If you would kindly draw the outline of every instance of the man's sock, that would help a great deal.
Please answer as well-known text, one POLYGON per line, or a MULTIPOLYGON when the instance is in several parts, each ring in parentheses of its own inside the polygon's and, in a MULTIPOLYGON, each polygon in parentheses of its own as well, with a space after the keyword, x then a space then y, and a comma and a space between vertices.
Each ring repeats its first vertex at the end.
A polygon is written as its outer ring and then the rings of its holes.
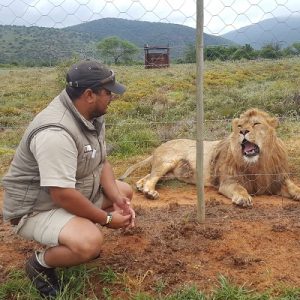
POLYGON ((45 251, 36 251, 35 253, 37 260, 41 266, 45 267, 46 268, 53 268, 49 266, 48 266, 45 261, 44 258, 45 251))

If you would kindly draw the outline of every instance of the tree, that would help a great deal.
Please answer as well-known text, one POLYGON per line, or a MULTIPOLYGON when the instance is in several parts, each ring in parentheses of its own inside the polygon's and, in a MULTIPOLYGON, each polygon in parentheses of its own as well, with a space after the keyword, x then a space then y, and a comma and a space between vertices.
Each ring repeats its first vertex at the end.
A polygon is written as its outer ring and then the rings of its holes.
POLYGON ((296 42, 292 44, 292 48, 294 51, 295 55, 299 55, 300 53, 300 42, 296 42))
POLYGON ((257 57, 257 54, 253 47, 249 44, 245 44, 245 45, 239 48, 235 51, 233 53, 231 56, 231 59, 236 60, 246 59, 248 60, 253 59, 257 57))
POLYGON ((188 44, 184 52, 184 62, 187 63, 195 63, 196 61, 196 49, 195 44, 189 43, 191 44, 188 44))
POLYGON ((125 63, 127 63, 133 60, 134 55, 138 53, 139 52, 139 48, 132 43, 126 40, 123 40, 116 36, 111 36, 113 37, 109 37, 102 40, 98 43, 97 48, 99 51, 102 57, 107 61, 112 61, 116 64, 125 63))
POLYGON ((228 46, 218 45, 214 46, 213 45, 205 47, 204 51, 204 55, 205 59, 210 60, 219 60, 223 61, 230 60, 232 55, 236 50, 237 52, 238 47, 234 46, 228 46))
POLYGON ((281 46, 277 43, 274 44, 270 43, 268 44, 267 44, 261 48, 260 55, 262 58, 275 59, 282 57, 282 53, 280 47, 281 46))

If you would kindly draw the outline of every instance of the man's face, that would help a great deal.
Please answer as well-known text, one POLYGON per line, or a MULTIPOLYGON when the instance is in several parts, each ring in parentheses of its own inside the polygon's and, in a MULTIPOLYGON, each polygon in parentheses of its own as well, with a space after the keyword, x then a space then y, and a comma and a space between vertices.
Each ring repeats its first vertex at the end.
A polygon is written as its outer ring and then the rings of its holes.
POLYGON ((92 112, 92 116, 93 118, 102 116, 102 115, 106 114, 108 107, 113 98, 113 96, 112 92, 106 89, 102 89, 97 93, 95 93, 96 100, 95 98, 95 104, 92 112))

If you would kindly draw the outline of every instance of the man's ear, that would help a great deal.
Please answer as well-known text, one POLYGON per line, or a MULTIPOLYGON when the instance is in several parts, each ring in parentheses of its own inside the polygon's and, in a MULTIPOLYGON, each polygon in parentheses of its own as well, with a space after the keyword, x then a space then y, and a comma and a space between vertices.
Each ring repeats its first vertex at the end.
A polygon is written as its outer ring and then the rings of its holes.
POLYGON ((94 102, 96 98, 96 94, 89 88, 87 89, 86 89, 82 95, 84 97, 85 101, 89 102, 87 103, 92 103, 94 102))

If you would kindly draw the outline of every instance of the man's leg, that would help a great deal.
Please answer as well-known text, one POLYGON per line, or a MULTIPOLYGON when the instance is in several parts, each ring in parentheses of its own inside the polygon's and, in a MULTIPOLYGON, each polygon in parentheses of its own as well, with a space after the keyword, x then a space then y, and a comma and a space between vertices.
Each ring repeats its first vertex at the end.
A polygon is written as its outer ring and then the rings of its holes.
POLYGON ((45 263, 52 267, 57 267, 72 266, 88 262, 98 256, 103 242, 103 235, 97 226, 89 220, 78 217, 74 217, 64 226, 59 235, 59 245, 54 247, 48 248, 44 255, 45 263))
MULTIPOLYGON (((42 244, 51 245, 52 247, 47 249, 44 253, 35 254, 30 257, 26 264, 26 273, 33 282, 43 297, 54 297, 58 293, 59 287, 57 277, 55 273, 55 267, 61 267, 72 266, 88 262, 93 259, 98 258, 103 241, 103 236, 97 225, 86 219, 72 215, 61 209, 57 209, 54 213, 50 212, 41 213, 34 217, 30 217, 22 227, 18 230, 20 235, 28 239, 34 239, 42 244)), ((132 188, 126 182, 116 181, 120 193, 125 195, 131 202, 133 194, 132 188)), ((113 202, 104 197, 101 208, 107 210, 113 210, 113 202)))
POLYGON ((44 252, 36 253, 30 257, 26 263, 25 268, 27 275, 34 284, 42 296, 48 298, 55 297, 59 291, 59 283, 55 271, 55 267, 73 266, 90 261, 99 255, 103 240, 103 236, 97 225, 90 221, 70 214, 62 209, 58 209, 47 212, 40 213, 28 218, 18 231, 20 235, 28 239, 33 239, 43 244, 51 246, 44 252))
MULTIPOLYGON (((118 180, 116 180, 116 182, 118 189, 120 193, 128 198, 131 203, 133 196, 133 191, 131 186, 125 182, 118 180)), ((102 200, 101 208, 108 211, 112 211, 113 209, 113 204, 111 200, 104 196, 103 201, 102 200)))

